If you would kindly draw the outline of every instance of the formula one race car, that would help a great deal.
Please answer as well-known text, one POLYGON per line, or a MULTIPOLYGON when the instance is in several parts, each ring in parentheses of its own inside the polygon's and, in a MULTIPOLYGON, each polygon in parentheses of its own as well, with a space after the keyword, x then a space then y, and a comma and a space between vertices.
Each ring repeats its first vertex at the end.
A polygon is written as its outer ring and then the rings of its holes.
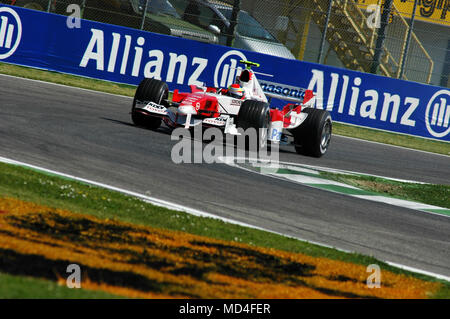
POLYGON ((297 153, 317 157, 324 155, 330 144, 332 128, 332 122, 330 114, 325 110, 311 108, 315 99, 313 91, 304 89, 300 99, 284 98, 292 102, 285 105, 282 109, 270 108, 266 94, 270 98, 280 96, 269 93, 264 93, 251 67, 259 64, 247 61, 239 61, 246 66, 236 78, 236 82, 226 89, 222 88, 190 86, 192 92, 184 93, 174 90, 170 100, 168 85, 160 80, 145 78, 139 85, 136 91, 131 111, 132 120, 136 125, 146 127, 153 130, 158 128, 163 120, 169 128, 184 127, 188 129, 198 125, 205 127, 217 127, 223 130, 225 134, 241 135, 239 128, 246 130, 252 127, 258 131, 257 140, 258 148, 262 148, 269 144, 288 144, 288 137, 292 136, 297 153))

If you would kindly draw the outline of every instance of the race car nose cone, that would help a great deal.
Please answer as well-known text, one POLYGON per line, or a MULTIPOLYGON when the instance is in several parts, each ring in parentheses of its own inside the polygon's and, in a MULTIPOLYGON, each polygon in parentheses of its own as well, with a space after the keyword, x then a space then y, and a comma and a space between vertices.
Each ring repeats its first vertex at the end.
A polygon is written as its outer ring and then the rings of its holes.
POLYGON ((190 114, 197 114, 197 112, 195 108, 191 105, 180 105, 178 108, 178 112, 181 114, 187 115, 190 114))

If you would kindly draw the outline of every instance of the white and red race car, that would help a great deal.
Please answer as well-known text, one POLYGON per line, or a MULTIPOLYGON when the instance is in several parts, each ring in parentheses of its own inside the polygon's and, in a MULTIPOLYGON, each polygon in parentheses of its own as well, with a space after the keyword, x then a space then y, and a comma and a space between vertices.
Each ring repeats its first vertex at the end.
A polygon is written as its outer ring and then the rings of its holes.
POLYGON ((160 127, 162 120, 169 128, 184 127, 188 129, 198 125, 205 127, 217 127, 223 129, 224 134, 241 135, 239 128, 246 130, 250 128, 256 129, 258 133, 258 148, 264 147, 268 144, 288 144, 289 136, 293 136, 293 143, 297 153, 312 156, 319 157, 325 154, 330 144, 332 129, 332 120, 328 111, 312 108, 315 99, 314 94, 311 90, 304 90, 301 99, 289 98, 283 98, 292 102, 285 105, 282 109, 270 108, 267 96, 281 98, 277 95, 265 94, 260 85, 251 66, 259 66, 259 64, 247 61, 239 61, 246 66, 237 76, 235 84, 229 89, 206 87, 190 86, 191 92, 184 93, 174 90, 170 100, 168 85, 164 82, 159 80, 146 78, 140 83, 136 91, 131 111, 132 120, 136 125, 146 127, 154 130, 160 127), (243 96, 236 96, 231 93, 234 86, 241 92, 243 96))

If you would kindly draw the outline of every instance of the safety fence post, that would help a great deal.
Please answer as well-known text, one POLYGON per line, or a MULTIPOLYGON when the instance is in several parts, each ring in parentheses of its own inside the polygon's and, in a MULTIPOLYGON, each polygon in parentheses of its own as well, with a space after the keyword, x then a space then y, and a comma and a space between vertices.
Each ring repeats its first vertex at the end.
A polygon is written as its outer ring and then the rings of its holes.
POLYGON ((397 78, 401 79, 403 77, 404 71, 405 66, 408 54, 411 38, 412 33, 414 25, 416 9, 417 8, 418 0, 415 0, 412 14, 408 31, 407 39, 405 44, 405 48, 402 54, 401 65, 397 78))
POLYGON ((330 18, 332 8, 333 4, 333 0, 329 0, 329 2, 326 19, 324 27, 324 30, 321 39, 321 41, 319 49, 319 54, 317 59, 317 63, 322 63, 323 53, 326 37, 328 29, 328 26, 330 18))
POLYGON ((145 5, 143 11, 143 13, 141 25, 140 29, 143 30, 144 28, 146 15, 148 7, 149 1, 152 1, 150 0, 146 0, 145 5))

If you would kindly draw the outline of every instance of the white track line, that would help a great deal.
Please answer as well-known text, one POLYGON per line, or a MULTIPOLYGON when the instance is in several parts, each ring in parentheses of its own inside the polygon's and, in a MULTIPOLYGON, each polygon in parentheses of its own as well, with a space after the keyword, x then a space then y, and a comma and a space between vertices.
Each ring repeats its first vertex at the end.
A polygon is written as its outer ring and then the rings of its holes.
MULTIPOLYGON (((335 249, 342 252, 355 253, 351 251, 342 249, 321 243, 316 242, 297 237, 284 234, 263 228, 215 215, 181 205, 171 202, 159 199, 113 186, 78 177, 52 170, 37 166, 14 160, 0 156, 0 162, 26 167, 71 179, 122 193, 142 199, 154 205, 188 213, 195 216, 213 218, 228 223, 259 230, 268 232, 290 238, 299 240, 324 247, 335 249)), ((450 282, 450 277, 404 265, 387 261, 384 262, 395 267, 443 280, 450 282)))
MULTIPOLYGON (((307 187, 315 188, 327 192, 332 192, 346 196, 375 201, 413 210, 415 212, 438 216, 446 218, 450 218, 450 215, 426 210, 424 209, 438 209, 448 211, 444 208, 421 203, 388 197, 372 195, 357 195, 347 194, 344 192, 328 189, 324 189, 320 184, 337 185, 349 188, 359 189, 358 188, 345 184, 340 185, 326 179, 322 179, 323 182, 319 182, 303 175, 299 175, 293 176, 285 174, 279 174, 271 172, 264 173, 242 166, 236 164, 234 160, 239 161, 245 159, 241 157, 228 157, 219 156, 218 160, 227 165, 256 174, 263 175, 285 181, 297 183, 307 187)), ((303 164, 288 162, 276 162, 276 166, 272 166, 272 169, 279 168, 284 168, 295 169, 295 167, 307 167, 319 171, 342 172, 353 175, 360 175, 380 177, 380 176, 341 170, 331 169, 324 167, 303 164)), ((385 179, 401 181, 411 183, 422 183, 413 181, 389 178, 390 177, 381 177, 385 179)))
POLYGON ((306 164, 291 162, 279 162, 278 165, 284 165, 287 167, 285 168, 290 168, 289 165, 295 167, 306 167, 312 170, 320 171, 324 171, 338 174, 359 175, 373 177, 381 178, 389 180, 407 183, 426 184, 430 184, 428 183, 411 180, 401 179, 389 177, 384 176, 358 172, 354 171, 339 169, 330 168, 328 167, 318 166, 306 164))
POLYGON ((442 275, 437 274, 430 272, 422 270, 419 270, 413 267, 411 267, 396 263, 386 261, 386 263, 394 267, 399 268, 404 270, 418 273, 429 276, 434 277, 438 279, 450 282, 450 277, 442 275))

